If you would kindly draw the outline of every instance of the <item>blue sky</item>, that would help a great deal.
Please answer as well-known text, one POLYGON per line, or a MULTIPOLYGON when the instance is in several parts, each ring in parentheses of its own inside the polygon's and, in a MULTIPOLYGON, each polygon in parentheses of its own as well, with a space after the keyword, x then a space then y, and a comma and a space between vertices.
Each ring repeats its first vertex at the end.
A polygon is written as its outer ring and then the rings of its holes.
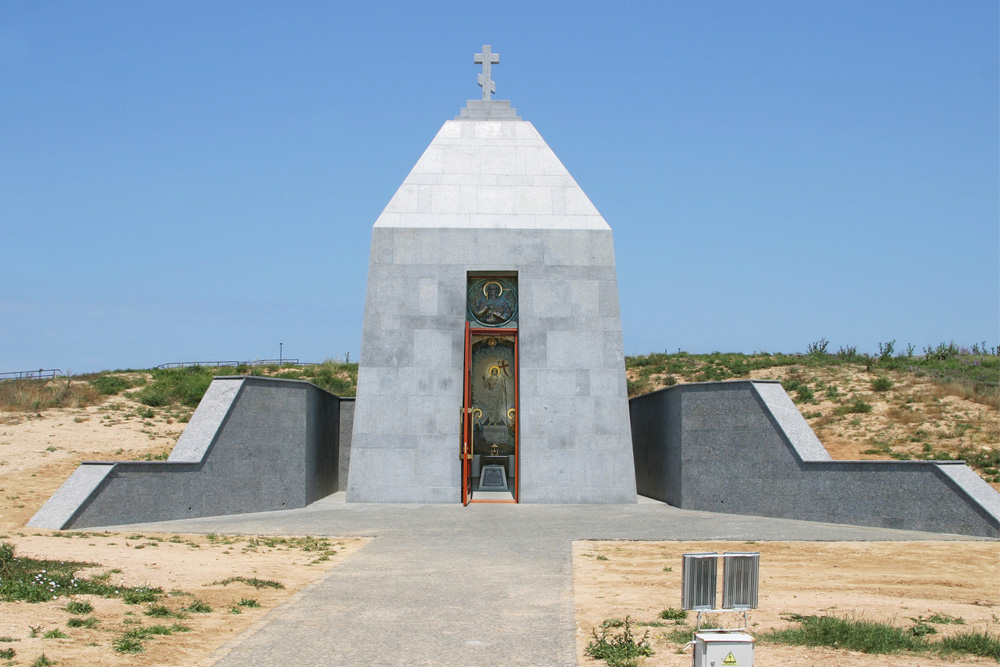
POLYGON ((1000 334, 1000 142, 997 2, 584 2, 62 2, 2 0, 0 18, 0 371, 53 367, 78 372, 189 360, 243 360, 284 356, 311 361, 358 355, 371 225, 442 124, 479 93, 473 56, 487 42, 502 58, 493 71, 497 99, 507 99, 537 128, 614 229, 626 354, 660 351, 803 351, 812 340, 875 350, 879 341, 897 340, 897 349, 949 341, 997 345, 1000 334))

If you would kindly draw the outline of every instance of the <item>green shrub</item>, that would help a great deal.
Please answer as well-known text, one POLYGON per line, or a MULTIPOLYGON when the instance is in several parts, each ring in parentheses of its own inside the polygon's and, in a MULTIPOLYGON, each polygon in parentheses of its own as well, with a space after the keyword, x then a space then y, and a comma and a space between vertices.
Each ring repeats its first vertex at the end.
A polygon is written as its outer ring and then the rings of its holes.
POLYGON ((110 375, 101 375, 89 382, 101 395, 116 395, 127 389, 135 386, 131 380, 120 376, 110 375))
POLYGON ((175 403, 188 406, 197 406, 210 385, 216 369, 193 366, 192 367, 163 369, 153 369, 153 382, 135 394, 136 399, 147 406, 159 407, 175 403))
POLYGON ((834 414, 841 415, 855 413, 864 414, 871 413, 872 409, 872 405, 859 398, 855 398, 852 402, 839 406, 834 410, 834 414))
POLYGON ((67 626, 71 628, 78 628, 80 627, 92 629, 98 626, 99 620, 95 617, 91 616, 84 618, 70 618, 67 623, 67 626))
POLYGON ((133 654, 140 653, 145 651, 143 644, 139 639, 128 636, 123 636, 115 639, 112 643, 113 650, 119 653, 133 654))
POLYGON ((687 618, 688 614, 686 610, 671 607, 661 611, 659 615, 660 618, 666 620, 683 620, 687 618))
POLYGON ((890 390, 893 386, 893 382, 886 376, 880 376, 871 381, 872 390, 876 392, 882 392, 890 390))
POLYGON ((213 610, 208 604, 198 599, 193 600, 189 606, 185 608, 185 610, 193 613, 209 613, 213 610))
POLYGON ((92 613, 93 609, 92 605, 86 602, 76 601, 69 601, 66 606, 66 610, 70 613, 79 615, 92 613))
POLYGON ((585 652, 588 656, 605 661, 609 667, 636 667, 642 659, 653 654, 648 637, 648 629, 642 638, 636 639, 632 631, 630 618, 626 616, 621 633, 609 635, 607 629, 602 629, 599 635, 595 629, 592 633, 593 638, 586 647, 585 652))
POLYGON ((163 605, 159 604, 151 604, 144 613, 145 615, 156 618, 187 618, 186 614, 175 612, 163 605))
POLYGON ((16 654, 15 649, 11 648, 0 650, 0 659, 5 659, 10 660, 14 658, 16 654))

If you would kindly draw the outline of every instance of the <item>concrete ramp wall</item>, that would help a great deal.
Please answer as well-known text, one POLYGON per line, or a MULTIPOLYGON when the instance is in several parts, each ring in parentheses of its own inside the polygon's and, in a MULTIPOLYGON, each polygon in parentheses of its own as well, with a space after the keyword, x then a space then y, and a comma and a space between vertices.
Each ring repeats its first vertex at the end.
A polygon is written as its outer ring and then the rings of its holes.
POLYGON ((1000 495, 962 462, 912 461, 833 461, 779 383, 766 381, 735 381, 679 385, 631 399, 630 412, 638 493, 686 509, 994 537, 1000 536, 1000 495))
POLYGON ((272 510, 301 507, 338 490, 341 479, 346 481, 354 400, 340 398, 308 382, 243 376, 215 378, 166 462, 84 462, 28 523, 28 526, 55 529, 87 527, 272 510))

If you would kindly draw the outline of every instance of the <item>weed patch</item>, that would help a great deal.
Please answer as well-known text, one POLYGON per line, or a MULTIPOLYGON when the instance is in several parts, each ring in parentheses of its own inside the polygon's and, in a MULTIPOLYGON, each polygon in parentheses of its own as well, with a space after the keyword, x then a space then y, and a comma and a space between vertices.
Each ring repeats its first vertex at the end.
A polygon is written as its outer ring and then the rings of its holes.
POLYGON ((658 617, 664 620, 669 620, 682 621, 686 619, 688 615, 687 610, 672 608, 673 607, 662 610, 658 617))
POLYGON ((267 588, 283 589, 284 587, 281 583, 270 580, 263 580, 256 578, 238 577, 230 577, 224 580, 213 582, 209 585, 220 585, 227 586, 232 583, 242 583, 251 586, 256 589, 267 588))
POLYGON ((637 639, 632 630, 631 618, 627 617, 622 624, 622 632, 609 635, 607 628, 602 628, 599 634, 596 629, 592 633, 592 639, 586 647, 585 652, 588 656, 605 661, 609 667, 636 667, 643 658, 654 655, 648 637, 648 629, 642 637, 637 639))
POLYGON ((172 611, 166 606, 159 604, 151 604, 144 613, 145 615, 156 618, 186 618, 186 615, 182 613, 172 611))
POLYGON ((81 615, 91 613, 93 609, 92 605, 86 602, 76 601, 69 601, 66 606, 66 611, 72 614, 81 615))
POLYGON ((854 414, 867 414, 872 412, 873 406, 859 398, 855 398, 854 400, 846 404, 837 407, 833 410, 835 415, 854 414))
POLYGON ((966 632, 936 641, 929 641, 925 638, 937 632, 928 624, 933 617, 944 623, 955 623, 960 620, 946 615, 936 615, 927 619, 920 617, 913 619, 916 623, 913 627, 906 629, 879 622, 821 616, 808 616, 790 615, 789 620, 800 623, 799 627, 773 631, 760 634, 759 638, 763 641, 809 646, 825 646, 874 654, 889 654, 903 652, 935 652, 945 655, 956 653, 968 654, 1000 660, 1000 637, 981 632, 966 632))
POLYGON ((112 647, 115 652, 127 654, 134 654, 144 652, 145 649, 140 639, 128 636, 121 636, 112 641, 112 647))
POLYGON ((125 590, 122 595, 123 601, 127 604, 138 604, 151 602, 155 602, 163 592, 161 588, 139 587, 125 590))
POLYGON ((799 627, 770 631, 760 635, 761 640, 770 642, 809 646, 826 646, 856 651, 871 654, 885 654, 926 649, 926 642, 905 630, 883 623, 823 616, 802 616, 794 615, 789 619, 800 623, 799 627))
POLYGON ((199 599, 194 599, 184 610, 194 613, 211 613, 212 609, 211 606, 199 599))
POLYGON ((987 633, 977 632, 967 632, 944 638, 939 642, 939 649, 943 654, 962 653, 995 659, 1000 663, 1000 636, 991 635, 987 633))
POLYGON ((123 597, 146 597, 150 592, 161 593, 160 589, 135 589, 124 586, 112 586, 107 583, 107 576, 100 575, 90 578, 77 576, 78 570, 96 566, 92 563, 68 561, 57 561, 16 557, 13 545, 3 542, 0 546, 0 601, 10 601, 43 602, 65 596, 90 594, 108 598, 123 597))

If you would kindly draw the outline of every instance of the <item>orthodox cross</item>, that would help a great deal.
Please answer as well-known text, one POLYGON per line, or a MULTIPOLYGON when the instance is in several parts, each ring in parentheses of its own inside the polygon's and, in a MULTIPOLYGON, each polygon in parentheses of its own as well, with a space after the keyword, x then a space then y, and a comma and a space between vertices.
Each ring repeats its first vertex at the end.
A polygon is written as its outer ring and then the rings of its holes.
POLYGON ((495 82, 491 80, 491 64, 499 64, 499 54, 491 53, 491 45, 484 45, 482 53, 475 54, 474 61, 475 64, 482 64, 483 68, 483 73, 478 75, 478 85, 482 87, 483 91, 483 100, 491 100, 491 93, 495 93, 495 82))

